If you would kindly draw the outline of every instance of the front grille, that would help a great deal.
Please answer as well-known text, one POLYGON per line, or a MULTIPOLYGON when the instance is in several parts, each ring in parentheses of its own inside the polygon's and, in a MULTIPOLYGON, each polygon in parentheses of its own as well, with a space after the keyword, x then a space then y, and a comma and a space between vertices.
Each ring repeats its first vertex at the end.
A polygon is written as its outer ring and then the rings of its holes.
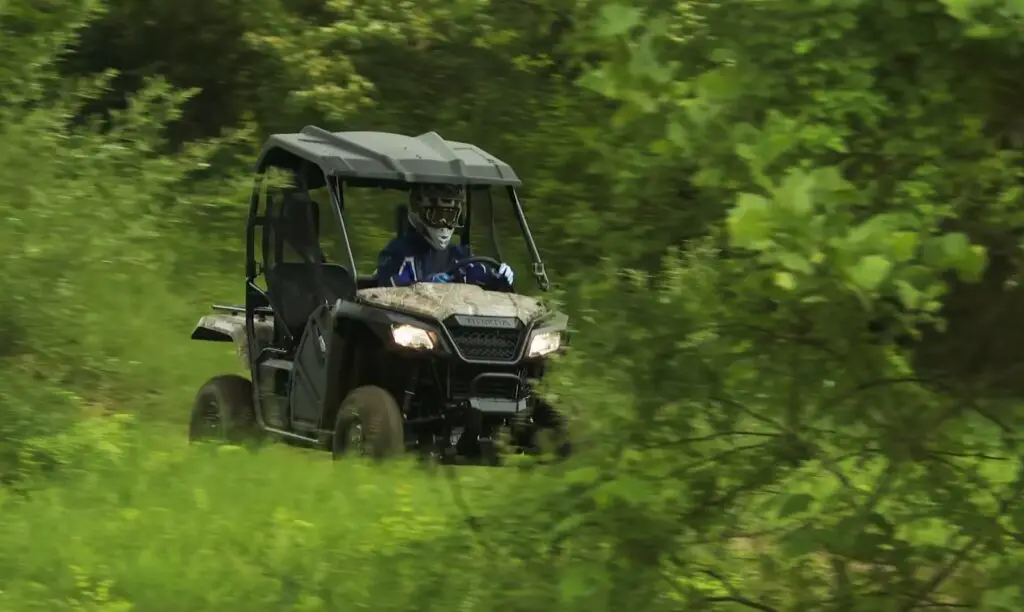
POLYGON ((459 351, 466 359, 473 360, 502 361, 513 361, 517 358, 523 330, 518 329, 498 329, 451 326, 449 330, 453 340, 459 351))
POLYGON ((517 375, 517 380, 503 376, 497 377, 479 375, 494 371, 487 368, 460 366, 453 365, 449 373, 450 392, 453 398, 464 398, 471 395, 490 398, 517 400, 525 395, 527 388, 521 381, 522 371, 514 370, 508 372, 517 375), (475 378, 477 382, 474 390, 472 382, 475 378))

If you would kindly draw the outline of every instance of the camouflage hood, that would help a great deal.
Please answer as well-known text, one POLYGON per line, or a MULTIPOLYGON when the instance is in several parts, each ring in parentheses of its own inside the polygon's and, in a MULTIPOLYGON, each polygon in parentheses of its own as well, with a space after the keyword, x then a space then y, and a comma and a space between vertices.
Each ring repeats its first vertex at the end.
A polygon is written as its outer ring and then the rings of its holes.
MULTIPOLYGON (((191 336, 193 340, 208 340, 231 339, 235 344, 237 352, 245 367, 249 367, 248 343, 246 338, 245 321, 244 313, 218 313, 201 317, 191 336)), ((259 318, 254 321, 254 328, 258 346, 264 346, 270 344, 273 338, 273 320, 266 318, 259 318)))
POLYGON ((385 287, 360 290, 357 294, 357 300, 367 304, 401 310, 442 320, 454 315, 469 315, 503 317, 515 317, 524 323, 529 323, 544 314, 546 310, 540 302, 532 298, 516 294, 486 291, 476 285, 462 284, 418 283, 408 287, 385 287))

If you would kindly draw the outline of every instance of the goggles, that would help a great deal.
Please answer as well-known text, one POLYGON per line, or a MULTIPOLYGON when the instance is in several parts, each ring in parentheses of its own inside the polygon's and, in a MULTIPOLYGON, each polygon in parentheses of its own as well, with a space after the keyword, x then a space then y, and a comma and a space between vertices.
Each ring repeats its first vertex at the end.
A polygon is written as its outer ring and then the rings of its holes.
POLYGON ((429 198, 421 209, 421 217, 426 225, 433 228, 442 228, 453 229, 458 226, 462 215, 462 207, 461 202, 454 200, 444 200, 437 198, 429 198))

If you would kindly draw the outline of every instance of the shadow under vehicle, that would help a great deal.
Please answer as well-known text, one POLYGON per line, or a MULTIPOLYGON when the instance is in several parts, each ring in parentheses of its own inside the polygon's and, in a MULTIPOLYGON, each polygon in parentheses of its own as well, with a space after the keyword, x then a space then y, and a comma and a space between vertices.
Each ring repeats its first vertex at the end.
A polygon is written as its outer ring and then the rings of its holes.
MULTIPOLYGON (((498 461, 497 440, 506 438, 518 452, 537 452, 541 438, 563 457, 570 449, 564 421, 554 408, 533 392, 533 384, 543 376, 547 360, 567 344, 567 317, 531 297, 460 283, 420 283, 407 287, 379 286, 374 275, 359 275, 346 228, 346 195, 355 190, 392 190, 402 202, 411 183, 464 184, 468 201, 457 239, 470 246, 475 216, 496 206, 492 196, 511 207, 532 260, 533 275, 542 291, 550 285, 517 195, 520 180, 509 166, 474 145, 446 141, 433 132, 414 137, 380 132, 331 132, 309 125, 299 133, 273 135, 266 142, 258 160, 246 228, 245 305, 212 307, 215 313, 202 317, 192 334, 192 340, 234 341, 251 378, 225 374, 209 380, 197 394, 190 422, 190 439, 216 438, 236 441, 267 436, 331 451, 336 458, 348 453, 384 457, 410 450, 452 461, 493 463, 498 461), (321 207, 309 192, 326 188, 336 231, 321 237, 321 207), (324 238, 341 243, 344 262, 328 261, 323 246, 324 238), (286 172, 292 185, 277 188, 267 179, 270 169, 286 172)), ((475 262, 496 269, 498 258, 473 256, 455 263, 449 273, 475 262)), ((396 233, 409 232, 405 204, 396 208, 396 233)))

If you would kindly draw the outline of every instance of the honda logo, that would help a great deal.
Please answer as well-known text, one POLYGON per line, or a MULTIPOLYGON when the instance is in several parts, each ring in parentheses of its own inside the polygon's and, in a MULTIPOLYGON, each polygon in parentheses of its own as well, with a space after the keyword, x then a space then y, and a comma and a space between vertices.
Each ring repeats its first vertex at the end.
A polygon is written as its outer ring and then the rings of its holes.
POLYGON ((461 315, 455 315, 455 320, 459 325, 469 327, 482 327, 491 328, 514 329, 518 327, 519 323, 517 319, 512 317, 492 317, 461 315))

